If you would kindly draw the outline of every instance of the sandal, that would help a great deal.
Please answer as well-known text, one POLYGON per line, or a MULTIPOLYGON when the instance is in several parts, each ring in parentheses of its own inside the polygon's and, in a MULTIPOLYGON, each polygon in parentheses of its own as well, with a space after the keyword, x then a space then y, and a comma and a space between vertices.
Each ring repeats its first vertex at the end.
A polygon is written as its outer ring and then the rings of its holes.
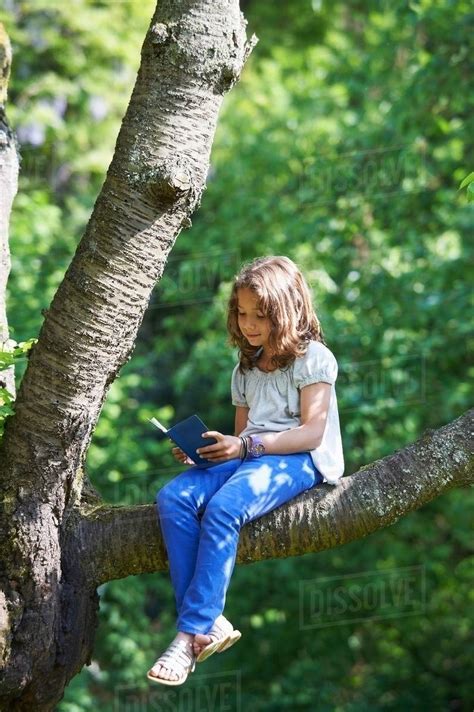
POLYGON ((231 623, 221 614, 216 620, 210 632, 205 635, 215 639, 202 649, 196 658, 196 662, 202 662, 215 652, 223 652, 229 648, 241 638, 241 634, 240 631, 234 629, 231 623))
POLYGON ((161 684, 170 685, 180 685, 184 683, 190 673, 195 671, 196 657, 189 642, 183 639, 179 639, 173 641, 164 653, 157 660, 147 674, 148 679, 161 684), (154 675, 150 675, 150 672, 159 664, 171 670, 179 676, 178 679, 168 679, 154 675))

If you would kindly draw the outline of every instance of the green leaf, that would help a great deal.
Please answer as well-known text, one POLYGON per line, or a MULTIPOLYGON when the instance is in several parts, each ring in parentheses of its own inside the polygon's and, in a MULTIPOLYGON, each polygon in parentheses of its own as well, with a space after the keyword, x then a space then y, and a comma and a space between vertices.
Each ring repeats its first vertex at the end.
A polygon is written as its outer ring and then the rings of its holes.
POLYGON ((474 180, 474 172, 472 172, 464 178, 460 185, 459 190, 465 187, 470 185, 474 180))

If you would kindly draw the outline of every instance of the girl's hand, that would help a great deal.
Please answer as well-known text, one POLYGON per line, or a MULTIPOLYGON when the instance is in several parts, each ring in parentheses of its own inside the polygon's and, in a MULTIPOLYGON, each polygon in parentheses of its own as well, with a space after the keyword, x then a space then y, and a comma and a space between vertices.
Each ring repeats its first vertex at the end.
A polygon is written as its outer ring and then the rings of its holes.
POLYGON ((186 455, 179 447, 173 447, 172 449, 172 453, 176 460, 183 464, 191 465, 195 464, 193 460, 186 455))
POLYGON ((231 459, 238 458, 241 450, 241 441, 239 437, 228 435, 224 435, 217 431, 208 431, 203 433, 202 437, 214 437, 218 442, 214 444, 206 445, 197 449, 197 453, 202 457, 208 459, 213 462, 224 462, 231 459))

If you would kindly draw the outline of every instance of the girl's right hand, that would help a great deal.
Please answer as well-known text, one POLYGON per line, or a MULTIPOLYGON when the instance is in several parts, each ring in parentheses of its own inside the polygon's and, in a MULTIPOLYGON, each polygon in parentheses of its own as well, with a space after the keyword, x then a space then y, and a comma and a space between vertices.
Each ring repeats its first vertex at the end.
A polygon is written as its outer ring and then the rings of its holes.
POLYGON ((172 453, 176 460, 183 464, 189 465, 193 465, 195 464, 193 460, 187 456, 187 454, 182 451, 179 447, 173 447, 172 449, 172 453))

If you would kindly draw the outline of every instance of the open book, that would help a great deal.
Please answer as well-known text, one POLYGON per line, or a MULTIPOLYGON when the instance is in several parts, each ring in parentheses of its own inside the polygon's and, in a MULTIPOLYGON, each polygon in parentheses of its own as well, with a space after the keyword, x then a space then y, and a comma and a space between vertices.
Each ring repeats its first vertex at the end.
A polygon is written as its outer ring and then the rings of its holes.
POLYGON ((201 468, 212 466, 220 463, 212 462, 200 456, 196 453, 196 449, 204 445, 216 443, 217 439, 210 437, 204 439, 201 435, 209 430, 198 415, 194 414, 176 424, 168 429, 164 426, 154 417, 148 420, 169 438, 194 461, 196 467, 201 468))

